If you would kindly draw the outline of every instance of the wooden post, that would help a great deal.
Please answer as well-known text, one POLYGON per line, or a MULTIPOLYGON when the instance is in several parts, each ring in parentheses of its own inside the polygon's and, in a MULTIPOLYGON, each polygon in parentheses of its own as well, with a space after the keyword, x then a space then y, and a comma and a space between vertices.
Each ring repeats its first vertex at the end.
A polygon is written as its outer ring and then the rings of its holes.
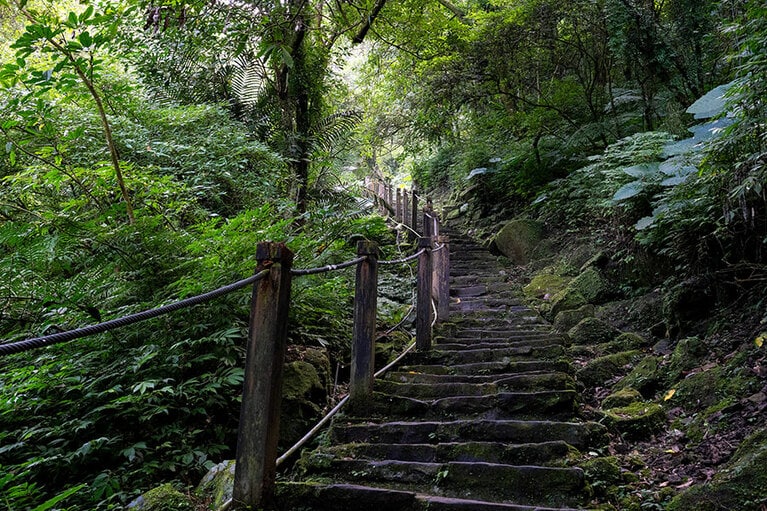
POLYGON ((398 187, 396 191, 396 195, 395 218, 397 222, 402 223, 403 219, 402 204, 402 189, 398 187))
POLYGON ((432 264, 431 260, 432 238, 428 237, 420 237, 418 243, 419 250, 426 248, 418 259, 417 282, 416 328, 416 349, 419 351, 427 351, 431 349, 431 333, 432 311, 431 297, 432 283, 432 264))
POLYGON ((256 256, 258 263, 257 271, 269 268, 270 274, 256 283, 253 289, 242 401, 240 414, 233 495, 234 505, 254 509, 262 507, 272 497, 276 472, 277 447, 279 432, 282 373, 284 361, 290 296, 292 253, 283 243, 258 243, 256 256))
POLYGON ((374 341, 376 325, 377 289, 378 247, 376 243, 368 241, 359 241, 357 245, 357 255, 368 257, 357 265, 355 292, 354 311, 354 325, 351 356, 350 401, 351 409, 359 411, 363 410, 372 402, 374 373, 374 341))
POLYGON ((410 213, 409 206, 409 192, 405 189, 403 189, 403 202, 402 215, 403 217, 402 221, 406 226, 411 227, 410 213))
POLYGON ((431 238, 435 235, 434 230, 434 225, 432 217, 434 213, 429 207, 425 207, 423 214, 423 236, 431 238))
POLYGON ((449 296, 450 284, 450 257, 449 236, 437 236, 437 243, 444 247, 434 252, 433 251, 435 271, 434 276, 436 283, 433 287, 437 303, 437 322, 441 323, 449 320, 449 306, 450 300, 449 296))
POLYGON ((393 209, 394 203, 394 189, 393 185, 389 184, 387 186, 387 198, 389 206, 393 209))
MULTIPOLYGON (((414 231, 418 231, 418 196, 415 187, 413 187, 413 209, 411 215, 412 220, 413 218, 413 222, 411 226, 414 231)), ((415 235, 412 236, 415 238, 415 235)))

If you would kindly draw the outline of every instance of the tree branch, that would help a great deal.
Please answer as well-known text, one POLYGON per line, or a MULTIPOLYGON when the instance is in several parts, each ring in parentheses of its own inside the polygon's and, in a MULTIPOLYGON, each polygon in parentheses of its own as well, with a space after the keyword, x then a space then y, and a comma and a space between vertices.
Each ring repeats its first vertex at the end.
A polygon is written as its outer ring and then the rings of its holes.
POLYGON ((372 10, 366 21, 362 26, 357 34, 351 39, 354 44, 359 44, 363 42, 364 39, 378 15, 386 3, 386 0, 377 0, 377 1, 372 10))

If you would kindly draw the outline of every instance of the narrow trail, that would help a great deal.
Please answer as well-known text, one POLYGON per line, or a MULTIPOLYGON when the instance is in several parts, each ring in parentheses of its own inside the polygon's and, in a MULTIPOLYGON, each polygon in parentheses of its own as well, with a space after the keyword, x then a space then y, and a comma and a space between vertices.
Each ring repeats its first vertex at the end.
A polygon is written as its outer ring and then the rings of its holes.
POLYGON ((589 499, 582 469, 571 465, 580 450, 601 446, 607 441, 604 427, 578 419, 577 395, 563 339, 540 316, 522 303, 495 257, 469 239, 451 232, 451 319, 437 329, 432 353, 413 353, 404 366, 376 383, 374 405, 362 415, 336 418, 323 447, 307 458, 307 480, 314 482, 280 484, 279 507, 286 510, 443 511, 468 511, 582 509, 589 499))

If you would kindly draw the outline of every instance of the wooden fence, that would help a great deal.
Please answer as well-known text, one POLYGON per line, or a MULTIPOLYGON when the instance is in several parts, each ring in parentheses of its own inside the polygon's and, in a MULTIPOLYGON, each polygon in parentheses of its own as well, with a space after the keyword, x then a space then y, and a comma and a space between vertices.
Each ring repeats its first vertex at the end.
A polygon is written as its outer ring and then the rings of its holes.
MULTIPOLYGON (((258 272, 268 270, 268 276, 255 283, 253 288, 245 373, 236 458, 233 505, 246 509, 257 509, 271 502, 275 483, 282 380, 290 302, 291 277, 298 273, 291 270, 293 255, 283 243, 260 243, 257 248, 258 272)), ((384 264, 402 263, 417 258, 416 349, 423 352, 431 349, 433 324, 447 320, 449 312, 449 238, 440 234, 440 221, 428 202, 422 211, 418 211, 418 196, 415 192, 391 187, 379 182, 368 184, 368 189, 381 213, 390 216, 408 228, 417 243, 417 253, 399 261, 379 261, 379 247, 371 241, 359 241, 357 248, 355 294, 353 315, 352 352, 349 405, 354 410, 363 410, 373 399, 375 341, 379 267, 384 264), (423 235, 416 237, 420 215, 423 235)))

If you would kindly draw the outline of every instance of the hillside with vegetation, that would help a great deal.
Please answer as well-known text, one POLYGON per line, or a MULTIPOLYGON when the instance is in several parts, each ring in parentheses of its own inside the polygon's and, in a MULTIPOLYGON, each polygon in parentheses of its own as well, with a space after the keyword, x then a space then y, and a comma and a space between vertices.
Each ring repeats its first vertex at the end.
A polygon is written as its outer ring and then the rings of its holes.
MULTIPOLYGON (((588 453, 594 506, 605 509, 760 510, 765 504, 767 365, 765 139, 767 9, 758 1, 663 0, 393 0, 198 2, 0 0, 0 269, 0 338, 4 344, 100 322, 186 298, 252 275, 257 242, 286 241, 302 269, 349 260, 359 239, 376 240, 388 256, 398 255, 403 237, 372 210, 360 187, 367 177, 411 187, 434 199, 450 228, 463 230, 493 250, 529 303, 569 337, 586 417, 611 426, 612 443, 602 451, 588 453)), ((234 455, 250 296, 242 292, 169 316, 65 344, 0 358, 0 503, 9 510, 120 509, 149 489, 166 482, 189 494, 210 467, 234 455)), ((338 273, 294 282, 288 362, 294 385, 286 388, 283 445, 288 446, 342 396, 349 363, 352 274, 338 273)), ((386 281, 378 329, 387 331, 408 313, 412 275, 406 272, 386 281)), ((407 340, 398 335, 384 340, 383 350, 396 351, 407 340)))

